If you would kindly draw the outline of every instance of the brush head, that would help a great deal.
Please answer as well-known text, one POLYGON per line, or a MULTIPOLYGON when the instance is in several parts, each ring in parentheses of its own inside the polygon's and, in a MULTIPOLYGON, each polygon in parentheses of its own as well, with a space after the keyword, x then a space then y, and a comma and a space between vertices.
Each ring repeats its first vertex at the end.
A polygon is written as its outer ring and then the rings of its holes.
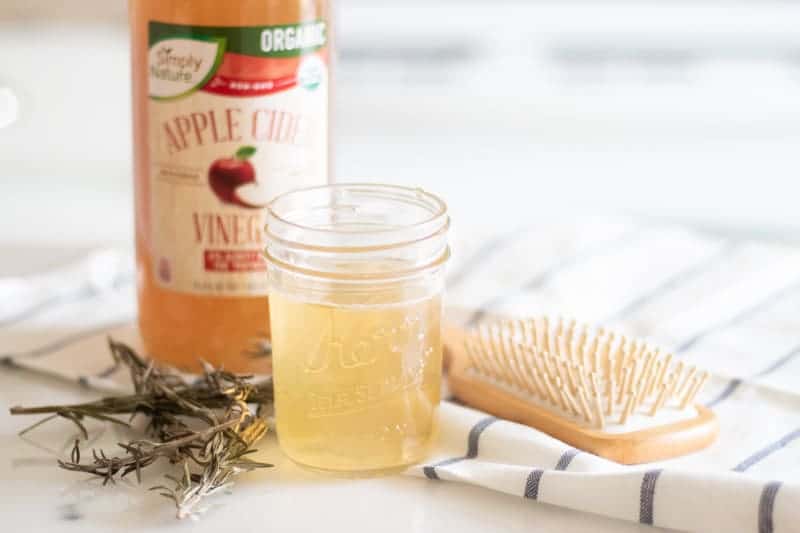
POLYGON ((522 320, 504 320, 487 323, 464 334, 464 347, 469 358, 467 371, 495 386, 571 420, 582 426, 621 431, 634 419, 657 416, 673 420, 694 416, 691 404, 709 377, 707 373, 673 359, 672 355, 642 341, 631 339, 614 332, 577 323, 573 320, 550 320, 546 316, 522 320))

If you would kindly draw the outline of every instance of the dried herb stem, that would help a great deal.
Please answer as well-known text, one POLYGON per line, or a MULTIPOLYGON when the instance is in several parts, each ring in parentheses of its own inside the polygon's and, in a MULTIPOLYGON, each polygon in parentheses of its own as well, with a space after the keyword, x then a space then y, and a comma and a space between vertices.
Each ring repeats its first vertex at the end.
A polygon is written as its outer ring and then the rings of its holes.
POLYGON ((67 470, 92 474, 101 477, 105 485, 134 472, 141 482, 141 470, 164 458, 180 467, 182 472, 180 477, 166 476, 174 483, 174 487, 158 486, 152 488, 175 503, 178 517, 182 518, 203 510, 199 505, 203 499, 231 483, 231 479, 239 473, 273 465, 252 460, 247 456, 256 451, 251 447, 266 434, 268 428, 266 412, 273 399, 272 381, 254 384, 250 376, 241 376, 205 365, 203 376, 190 382, 176 372, 163 369, 141 357, 128 346, 109 339, 109 346, 116 366, 122 365, 128 369, 135 394, 103 398, 96 401, 71 405, 55 405, 32 407, 12 407, 10 413, 16 415, 46 414, 50 415, 26 429, 23 433, 59 416, 77 425, 84 438, 89 438, 84 420, 92 419, 130 427, 130 420, 137 415, 147 416, 148 424, 145 430, 150 439, 135 439, 118 445, 122 450, 122 454, 109 456, 102 450, 92 450, 92 462, 81 463, 80 439, 76 440, 69 460, 59 460, 58 465, 67 470), (128 422, 116 417, 129 415, 128 422), (257 406, 252 412, 250 404, 257 406))

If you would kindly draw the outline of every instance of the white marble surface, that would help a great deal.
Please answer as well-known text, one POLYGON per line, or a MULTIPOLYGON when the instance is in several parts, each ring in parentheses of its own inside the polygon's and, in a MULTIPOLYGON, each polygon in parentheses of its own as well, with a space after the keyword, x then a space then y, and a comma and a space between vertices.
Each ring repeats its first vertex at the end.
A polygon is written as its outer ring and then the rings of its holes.
MULTIPOLYGON (((158 475, 146 477, 141 487, 131 481, 104 488, 97 480, 56 468, 57 452, 70 448, 76 430, 67 422, 55 421, 21 438, 16 433, 36 419, 9 416, 8 409, 11 405, 85 401, 96 395, 62 382, 18 370, 2 369, 0 375, 0 507, 3 531, 63 531, 102 532, 138 530, 181 531, 293 531, 364 532, 470 531, 613 532, 642 531, 655 532, 659 529, 566 510, 470 486, 401 476, 357 480, 337 479, 303 471, 283 457, 273 435, 267 438, 256 458, 274 463, 276 468, 243 476, 230 492, 213 496, 208 511, 197 520, 176 521, 171 503, 145 488, 158 480, 158 475)), ((100 443, 115 440, 114 429, 91 426, 91 437, 104 430, 100 443)))

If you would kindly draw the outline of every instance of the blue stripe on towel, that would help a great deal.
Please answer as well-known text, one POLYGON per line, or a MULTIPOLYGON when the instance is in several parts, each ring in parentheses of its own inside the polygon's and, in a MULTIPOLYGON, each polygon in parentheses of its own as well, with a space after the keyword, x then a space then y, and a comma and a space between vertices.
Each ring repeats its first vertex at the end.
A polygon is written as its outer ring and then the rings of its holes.
POLYGON ((704 405, 709 408, 713 408, 718 404, 732 395, 738 388, 742 383, 742 379, 737 378, 731 380, 723 390, 715 397, 704 405))
POLYGON ((774 504, 777 493, 783 483, 774 481, 765 485, 762 491, 759 503, 758 516, 758 529, 759 533, 773 533, 774 529, 773 518, 774 504))
POLYGON ((567 470, 572 461, 581 451, 574 448, 570 448, 563 453, 556 464, 555 469, 561 471, 567 470))
POLYGON ((540 272, 520 285, 492 298, 485 302, 476 309, 467 321, 467 326, 473 326, 479 323, 489 311, 523 292, 537 289, 544 285, 560 271, 571 266, 578 264, 603 253, 625 246, 640 237, 644 232, 640 229, 625 233, 617 239, 613 239, 588 248, 558 261, 545 270, 540 272))
POLYGON ((640 513, 639 522, 643 524, 654 525, 654 506, 656 482, 662 470, 658 469, 645 472, 642 481, 640 492, 640 513))
POLYGON ((762 377, 771 373, 779 369, 797 356, 800 352, 800 346, 797 346, 789 352, 781 357, 775 361, 768 367, 756 375, 756 377, 762 377))
POLYGON ((765 298, 746 308, 733 317, 711 326, 697 333, 684 341, 676 347, 675 353, 685 352, 711 333, 724 329, 751 316, 768 307, 796 288, 800 286, 800 284, 796 281, 788 285, 771 293, 765 298))
MULTIPOLYGON (((765 369, 753 376, 757 378, 765 376, 779 369, 800 354, 800 346, 794 348, 789 352, 782 356, 772 363, 765 369)), ((732 395, 740 386, 744 381, 739 378, 733 378, 727 385, 716 397, 704 404, 710 408, 715 406, 732 395)))
POLYGON ((739 243, 729 242, 727 245, 723 246, 715 253, 696 264, 690 266, 681 270, 648 292, 637 297, 600 323, 607 323, 620 320, 629 315, 634 311, 644 306, 648 303, 662 294, 675 289, 688 280, 708 270, 709 267, 715 265, 722 259, 728 256, 739 247, 739 243))
MULTIPOLYGON (((527 478, 523 496, 529 499, 537 500, 541 481, 545 471, 542 469, 534 469, 527 478)), ((557 471, 563 471, 567 470, 572 461, 581 451, 574 448, 570 448, 563 452, 554 468, 557 471)))
POLYGON ((496 253, 507 245, 513 242, 531 228, 523 227, 510 232, 502 233, 493 237, 487 241, 469 258, 464 261, 459 268, 448 277, 446 285, 450 289, 458 285, 468 278, 472 271, 476 269, 479 265, 487 261, 496 253))
POLYGON ((754 465, 758 463, 773 453, 781 449, 800 437, 800 427, 785 436, 756 452, 733 468, 734 471, 739 472, 744 472, 754 465))
POLYGON ((524 493, 524 497, 530 499, 537 500, 541 479, 545 471, 541 469, 534 469, 530 474, 527 479, 524 493))
POLYGON ((23 352, 2 355, 3 360, 8 360, 13 363, 13 359, 33 358, 43 356, 71 345, 95 336, 106 333, 110 330, 130 324, 134 321, 133 317, 124 320, 96 327, 88 330, 80 331, 34 349, 23 352))
POLYGON ((474 459, 479 454, 479 440, 482 433, 492 424, 498 420, 495 416, 489 416, 478 421, 471 429, 468 435, 467 442, 467 453, 463 456, 448 458, 433 465, 423 466, 423 474, 429 479, 436 480, 440 479, 435 468, 448 465, 468 459, 474 459))

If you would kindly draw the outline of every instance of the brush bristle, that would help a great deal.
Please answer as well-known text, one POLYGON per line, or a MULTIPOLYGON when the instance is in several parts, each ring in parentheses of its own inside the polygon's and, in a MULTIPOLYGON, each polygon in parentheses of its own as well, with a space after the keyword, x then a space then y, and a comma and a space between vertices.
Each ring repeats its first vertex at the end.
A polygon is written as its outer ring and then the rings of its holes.
POLYGON ((466 347, 474 371, 519 393, 531 396, 548 407, 588 425, 603 428, 608 421, 625 424, 631 415, 638 412, 653 416, 666 407, 683 409, 692 402, 710 375, 680 361, 673 361, 673 356, 645 343, 608 331, 560 319, 551 323, 546 316, 532 319, 499 321, 483 325, 467 334, 466 347))

